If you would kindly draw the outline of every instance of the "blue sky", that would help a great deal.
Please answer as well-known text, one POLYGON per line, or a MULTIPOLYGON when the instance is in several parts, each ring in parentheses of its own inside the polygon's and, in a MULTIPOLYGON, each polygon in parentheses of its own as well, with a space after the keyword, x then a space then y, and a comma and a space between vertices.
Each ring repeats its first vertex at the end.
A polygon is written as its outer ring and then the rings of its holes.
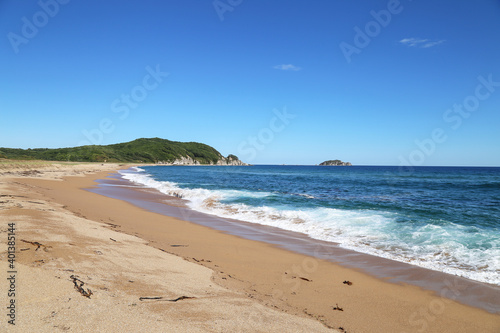
POLYGON ((257 164, 316 164, 328 159, 341 159, 359 165, 459 165, 500 166, 500 0, 343 1, 247 0, 70 1, 63 0, 19 1, 0 1, 0 67, 0 147, 23 148, 77 146, 83 144, 108 144, 128 141, 142 137, 160 137, 177 141, 197 141, 212 145, 224 155, 234 153, 245 161, 257 164))

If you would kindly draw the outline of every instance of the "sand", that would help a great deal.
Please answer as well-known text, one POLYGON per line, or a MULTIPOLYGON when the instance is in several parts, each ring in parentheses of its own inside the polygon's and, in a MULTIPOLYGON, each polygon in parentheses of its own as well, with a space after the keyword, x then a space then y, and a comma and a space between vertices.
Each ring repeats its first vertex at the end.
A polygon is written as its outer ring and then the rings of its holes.
POLYGON ((128 166, 111 164, 49 165, 42 166, 0 167, 0 263, 3 283, 0 301, 5 313, 0 323, 1 331, 38 332, 141 332, 343 332, 500 332, 500 316, 453 301, 454 295, 467 292, 450 277, 449 288, 443 291, 448 298, 439 297, 435 293, 413 286, 386 282, 354 269, 281 249, 265 243, 244 239, 178 219, 146 211, 126 202, 102 196, 82 189, 95 185, 94 180, 104 178, 109 172, 128 166), (8 223, 16 223, 16 327, 7 323, 8 288, 7 235, 8 223), (83 292, 93 291, 89 299, 76 288, 72 276, 83 282, 83 292), (21 240, 43 244, 38 250, 36 245, 21 240))

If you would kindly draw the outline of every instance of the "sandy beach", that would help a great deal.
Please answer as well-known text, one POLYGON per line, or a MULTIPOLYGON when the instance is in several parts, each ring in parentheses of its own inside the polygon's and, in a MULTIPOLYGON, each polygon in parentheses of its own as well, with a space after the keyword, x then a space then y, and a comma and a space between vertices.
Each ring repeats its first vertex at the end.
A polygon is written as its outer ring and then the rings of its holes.
POLYGON ((342 265, 285 250, 266 243, 241 238, 200 225, 145 210, 124 201, 107 197, 85 190, 114 171, 130 166, 114 164, 43 164, 0 167, 0 264, 2 272, 1 304, 5 312, 0 327, 15 332, 58 332, 330 332, 500 332, 500 315, 456 302, 457 295, 467 293, 463 286, 450 277, 447 289, 438 294, 412 285, 391 283, 342 265), (15 297, 8 296, 9 280, 8 244, 9 224, 15 224, 15 297), (8 304, 15 299, 15 325, 8 324, 8 304))

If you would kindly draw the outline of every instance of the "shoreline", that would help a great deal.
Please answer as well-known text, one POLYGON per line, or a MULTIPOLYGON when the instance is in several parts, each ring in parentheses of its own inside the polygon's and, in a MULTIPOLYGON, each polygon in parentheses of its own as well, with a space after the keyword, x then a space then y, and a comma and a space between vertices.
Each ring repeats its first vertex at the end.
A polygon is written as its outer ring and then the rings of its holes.
MULTIPOLYGON (((408 331, 443 332, 465 332, 473 330, 484 332, 496 332, 500 326, 500 316, 447 299, 439 297, 430 292, 414 286, 390 283, 373 277, 354 269, 345 267, 323 260, 295 253, 261 242, 244 239, 189 222, 147 211, 124 201, 102 196, 82 189, 96 186, 96 180, 104 178, 113 171, 105 171, 82 177, 65 178, 65 182, 26 178, 18 179, 9 187, 27 186, 41 198, 46 198, 83 220, 107 224, 106 230, 136 236, 146 241, 148 248, 162 249, 161 253, 171 253, 212 271, 211 280, 220 287, 245 295, 245 299, 266 307, 267 311, 276 311, 281 314, 300 319, 303 325, 313 319, 323 327, 342 328, 349 332, 404 332, 408 331), (345 285, 342 281, 352 281, 352 285, 345 285)), ((460 293, 459 287, 447 291, 460 293)), ((128 271, 123 271, 118 274, 126 275, 128 271)))
POLYGON ((400 177, 395 174, 397 167, 368 169, 360 167, 338 170, 325 170, 320 167, 305 167, 257 166, 251 169, 231 168, 192 170, 180 167, 174 169, 152 166, 121 171, 122 177, 135 183, 156 189, 165 194, 185 199, 186 205, 193 210, 211 215, 248 222, 258 225, 272 226, 306 235, 312 238, 330 242, 354 251, 430 269, 500 287, 500 263, 494 259, 499 256, 500 240, 495 232, 499 216, 495 208, 495 188, 490 185, 498 180, 500 170, 488 171, 466 168, 439 170, 416 170, 414 176, 400 177))
POLYGON ((376 278, 389 282, 399 284, 408 284, 419 287, 425 290, 432 291, 439 295, 446 294, 443 290, 448 290, 451 281, 468 290, 467 294, 453 294, 453 299, 463 304, 472 306, 495 314, 500 314, 500 286, 494 285, 417 266, 340 247, 335 243, 314 239, 304 234, 264 225, 238 220, 230 219, 195 211, 187 207, 184 200, 166 195, 153 188, 146 187, 126 180, 119 174, 109 174, 106 179, 96 180, 98 186, 86 190, 98 194, 125 201, 143 209, 153 212, 187 221, 242 238, 266 243, 296 253, 332 262, 347 268, 356 269, 376 278))
MULTIPOLYGON (((7 315, 0 322, 0 332, 55 332, 59 331, 82 332, 186 332, 277 332, 297 330, 311 332, 334 332, 313 319, 294 315, 271 309, 238 291, 228 289, 213 282, 213 270, 156 248, 145 240, 115 229, 105 217, 110 207, 126 216, 144 217, 142 210, 130 209, 128 204, 111 199, 101 206, 85 202, 87 198, 96 203, 102 202, 102 197, 80 189, 92 185, 94 179, 102 178, 124 165, 91 164, 72 166, 56 164, 42 169, 30 166, 0 170, 0 214, 1 218, 0 237, 7 239, 7 224, 14 224, 16 238, 15 279, 15 295, 0 294, 1 306, 14 302, 16 307, 11 312, 15 325, 9 324, 7 315), (52 193, 83 205, 73 211, 52 197, 52 193), (103 218, 92 219, 85 215, 87 211, 103 218)), ((6 274, 10 269, 7 260, 7 243, 2 241, 0 245, 0 269, 6 274)), ((3 279, 2 290, 8 281, 3 279)))

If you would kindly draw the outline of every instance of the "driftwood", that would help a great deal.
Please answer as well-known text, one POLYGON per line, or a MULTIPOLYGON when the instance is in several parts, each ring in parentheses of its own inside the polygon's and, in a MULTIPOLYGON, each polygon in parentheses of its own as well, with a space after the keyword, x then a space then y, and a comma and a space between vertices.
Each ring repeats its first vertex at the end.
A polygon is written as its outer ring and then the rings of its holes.
POLYGON ((312 280, 308 279, 309 278, 299 277, 301 279, 305 281, 312 282, 312 280))
POLYGON ((140 297, 139 299, 140 301, 147 300, 163 300, 171 302, 175 302, 186 299, 194 299, 197 297, 181 296, 175 299, 164 299, 164 297, 140 297))
POLYGON ((140 297, 139 299, 140 301, 147 300, 159 300, 164 298, 162 297, 140 297))
POLYGON ((44 251, 47 251, 47 248, 51 246, 47 246, 42 244, 38 242, 34 242, 21 239, 22 242, 28 243, 32 245, 36 246, 38 247, 34 250, 36 251, 41 247, 43 247, 44 251))
POLYGON ((197 297, 179 296, 181 297, 179 297, 175 299, 167 300, 171 302, 176 302, 180 300, 189 299, 193 299, 197 297))
POLYGON ((83 287, 83 286, 85 283, 79 279, 78 280, 78 276, 72 275, 70 277, 73 281, 75 289, 80 292, 81 295, 86 297, 89 298, 93 293, 88 287, 86 291, 83 287))

